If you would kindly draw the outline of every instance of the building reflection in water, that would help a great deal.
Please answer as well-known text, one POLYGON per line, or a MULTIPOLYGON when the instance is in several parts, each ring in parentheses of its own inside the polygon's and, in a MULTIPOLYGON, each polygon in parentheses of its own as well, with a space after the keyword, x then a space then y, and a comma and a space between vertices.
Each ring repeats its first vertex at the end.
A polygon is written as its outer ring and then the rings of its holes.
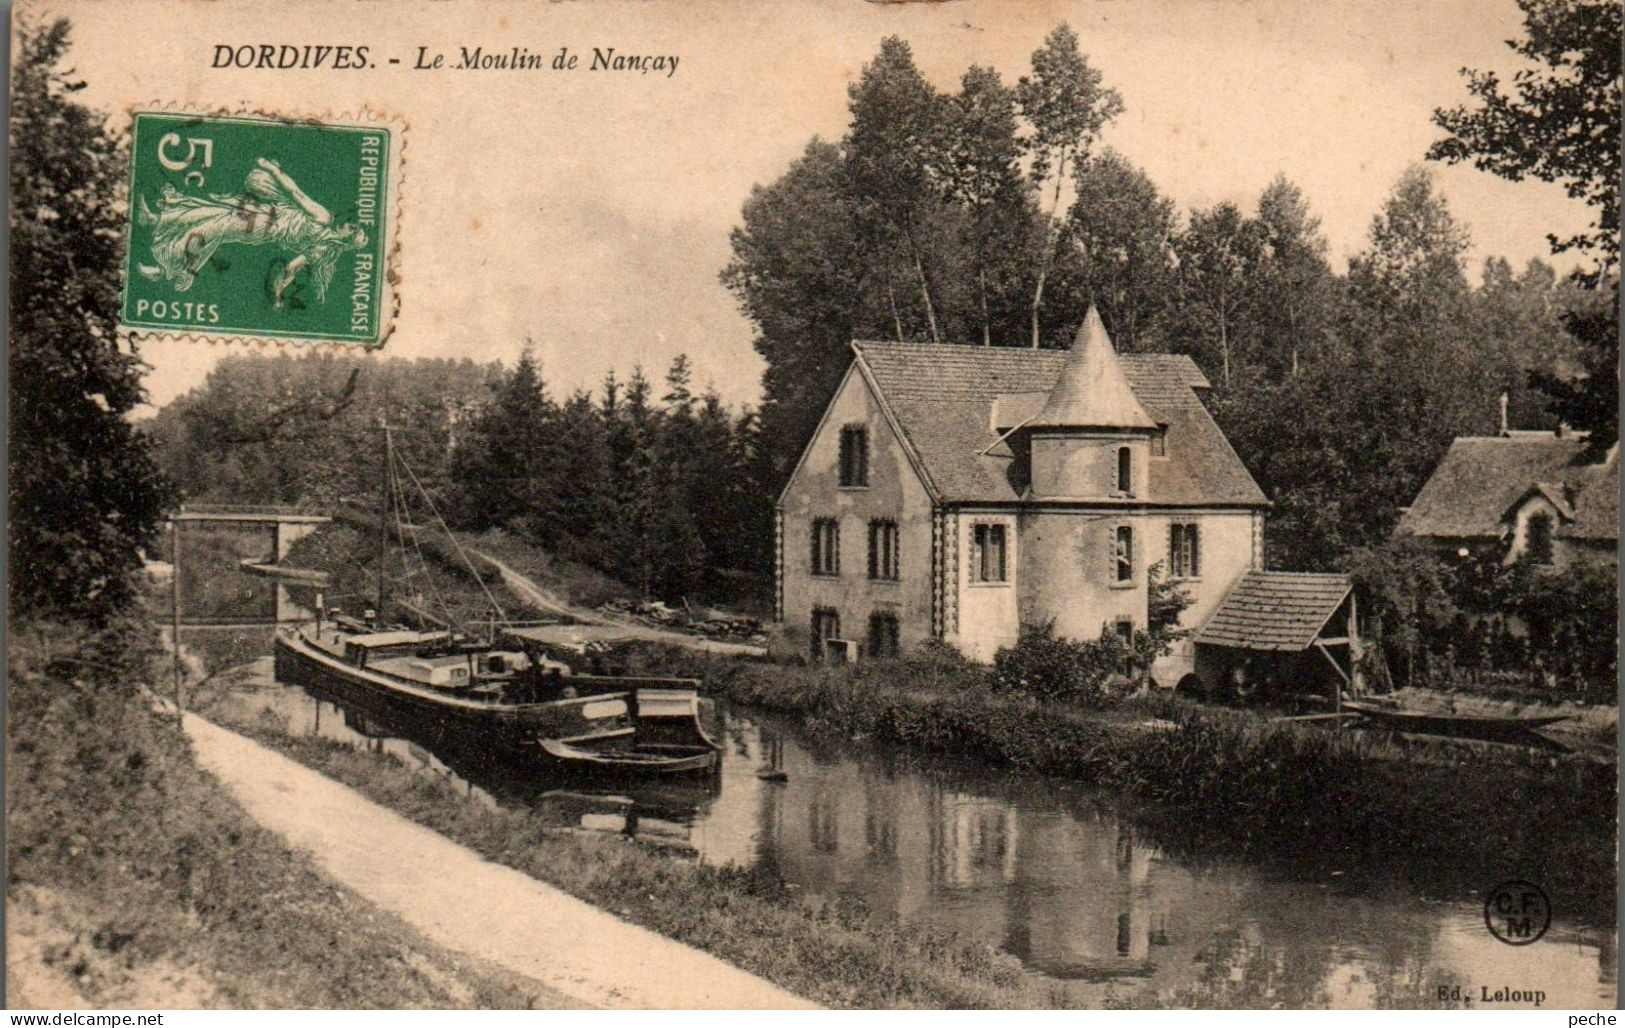
POLYGON ((431 746, 390 736, 390 727, 266 682, 242 701, 270 711, 295 734, 315 734, 386 752, 428 772, 460 776, 484 802, 524 805, 566 825, 629 834, 681 848, 707 863, 753 865, 777 873, 810 897, 856 897, 877 913, 948 929, 966 938, 999 946, 1071 992, 1073 1003, 1181 1006, 1432 1006, 1437 981, 1540 981, 1551 1006, 1612 1005, 1616 952, 1607 932, 1557 925, 1539 946, 1515 950, 1490 939, 1473 904, 1425 904, 1401 887, 1340 893, 1327 884, 1289 881, 1245 863, 1198 863, 1166 853, 1102 797, 996 771, 910 762, 902 757, 808 741, 746 718, 729 718, 721 781, 697 785, 654 784, 602 793, 491 775, 431 746), (784 771, 785 781, 763 781, 757 774, 765 767, 784 771))

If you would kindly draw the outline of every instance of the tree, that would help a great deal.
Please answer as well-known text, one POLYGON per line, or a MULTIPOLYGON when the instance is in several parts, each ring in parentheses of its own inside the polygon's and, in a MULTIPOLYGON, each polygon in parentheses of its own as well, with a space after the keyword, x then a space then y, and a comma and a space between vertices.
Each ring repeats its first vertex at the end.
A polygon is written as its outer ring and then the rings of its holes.
POLYGON ((743 224, 730 234, 733 257, 720 276, 756 329, 754 347, 767 364, 763 377, 762 442, 775 478, 782 480, 805 444, 851 359, 850 340, 862 334, 887 335, 891 321, 868 297, 880 286, 861 260, 856 231, 857 211, 847 189, 843 159, 838 147, 815 138, 781 178, 767 187, 756 186, 743 207, 743 224))
POLYGON ((1225 201, 1206 211, 1192 212, 1189 226, 1174 244, 1179 260, 1177 279, 1181 302, 1200 319, 1204 334, 1211 337, 1218 350, 1222 384, 1227 390, 1231 385, 1233 353, 1238 344, 1239 328, 1255 299, 1259 269, 1264 257, 1266 241, 1263 225, 1244 216, 1236 206, 1225 201))
POLYGON ((1602 454, 1618 437, 1618 293, 1622 14, 1613 0, 1518 0, 1525 17, 1526 37, 1507 44, 1532 65, 1515 73, 1509 94, 1495 73, 1463 70, 1478 105, 1435 110, 1434 120, 1451 135, 1433 145, 1428 156, 1453 163, 1471 159, 1476 167, 1516 182, 1527 176, 1562 184, 1570 196, 1582 200, 1596 211, 1590 230, 1565 239, 1549 236, 1554 254, 1572 249, 1596 256, 1595 266, 1579 274, 1580 281, 1599 294, 1580 303, 1565 319, 1585 368, 1578 378, 1536 371, 1531 382, 1552 397, 1554 410, 1562 420, 1590 432, 1588 447, 1594 457, 1602 454))
POLYGON ((848 88, 852 122, 845 143, 845 162, 849 183, 857 203, 863 242, 872 261, 883 260, 890 247, 901 244, 911 264, 932 342, 943 341, 924 257, 922 233, 941 198, 940 171, 947 142, 942 98, 916 68, 909 46, 896 35, 883 40, 879 54, 862 69, 859 79, 848 88))
POLYGON ((999 257, 1020 256, 1020 250, 1008 244, 1022 236, 1027 214, 1026 194, 1019 166, 1021 148, 1018 142, 1014 93, 1002 84, 997 71, 973 65, 962 78, 961 89, 948 106, 950 140, 944 170, 950 198, 968 210, 968 233, 976 283, 977 317, 983 346, 992 345, 994 317, 990 305, 990 265, 999 257))
POLYGON ((1304 349, 1320 347, 1328 333, 1334 278, 1327 260, 1328 244, 1300 189, 1279 174, 1261 194, 1257 209, 1257 220, 1262 229, 1264 246, 1256 284, 1258 299, 1254 312, 1266 366, 1278 377, 1297 373, 1304 349))
POLYGON ((23 616, 56 614, 96 622, 110 617, 134 600, 143 551, 157 546, 164 512, 177 497, 155 462, 151 443, 126 417, 144 399, 139 354, 121 349, 116 330, 123 223, 117 206, 124 167, 122 146, 91 111, 67 98, 85 86, 59 67, 70 48, 69 23, 61 19, 47 26, 20 25, 10 124, 11 184, 10 505, 11 610, 23 616))
POLYGON ((1031 126, 1030 147, 1033 155, 1029 173, 1039 189, 1047 182, 1053 187, 1050 206, 1044 220, 1043 237, 1031 305, 1031 346, 1040 346, 1040 316, 1046 283, 1059 233, 1058 224, 1063 186, 1068 182, 1068 167, 1087 158, 1102 129, 1123 110, 1123 101, 1117 91, 1103 86, 1101 73, 1090 66, 1080 50, 1077 35, 1063 22, 1048 35, 1043 46, 1032 54, 1032 73, 1020 79, 1015 90, 1022 113, 1031 126))
POLYGON ((1171 256, 1176 214, 1173 202, 1162 196, 1146 174, 1109 147, 1076 165, 1076 198, 1063 227, 1061 257, 1056 266, 1056 292, 1062 296, 1060 309, 1073 312, 1075 325, 1090 304, 1097 306, 1119 349, 1139 349, 1165 308, 1173 291, 1171 256))
POLYGON ((1477 105, 1435 110, 1434 121, 1451 135, 1433 144, 1427 156, 1450 163, 1471 160, 1476 167, 1517 182, 1527 176, 1564 185, 1570 196, 1582 200, 1597 212, 1590 230, 1562 240, 1550 236, 1554 253, 1574 249, 1597 255, 1601 271, 1607 271, 1618 262, 1621 106, 1621 7, 1615 0, 1517 0, 1525 18, 1525 38, 1507 41, 1509 47, 1532 64, 1514 73, 1509 94, 1496 73, 1462 69, 1477 105))

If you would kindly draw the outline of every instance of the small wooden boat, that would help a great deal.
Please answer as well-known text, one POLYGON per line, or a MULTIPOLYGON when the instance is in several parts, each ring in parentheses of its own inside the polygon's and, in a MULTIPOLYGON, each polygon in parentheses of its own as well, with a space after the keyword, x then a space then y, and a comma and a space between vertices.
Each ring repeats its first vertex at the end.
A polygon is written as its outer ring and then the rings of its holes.
POLYGON ((1343 701, 1342 708, 1359 714, 1373 724, 1395 731, 1491 741, 1516 742, 1524 741, 1538 729, 1566 719, 1566 715, 1528 717, 1500 717, 1411 710, 1363 702, 1343 701))
POLYGON ((552 760, 565 768, 609 774, 652 775, 685 775, 707 772, 716 765, 717 751, 707 745, 649 744, 623 749, 586 749, 568 740, 541 738, 537 742, 541 750, 552 760))

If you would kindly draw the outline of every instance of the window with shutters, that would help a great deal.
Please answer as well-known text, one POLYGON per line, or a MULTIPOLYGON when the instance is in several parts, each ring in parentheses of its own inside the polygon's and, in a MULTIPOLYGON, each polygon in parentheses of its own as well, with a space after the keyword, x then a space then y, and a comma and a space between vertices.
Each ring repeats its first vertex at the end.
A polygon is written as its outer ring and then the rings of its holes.
POLYGON ((868 656, 877 658, 896 657, 899 651, 899 620, 896 614, 891 612, 877 612, 870 615, 867 648, 868 656))
POLYGON ((1112 538, 1111 563, 1111 580, 1114 586, 1133 586, 1135 570, 1133 530, 1131 526, 1122 525, 1115 528, 1112 538))
POLYGON ((868 556, 868 576, 871 580, 894 581, 899 579, 898 526, 894 520, 874 520, 869 523, 868 556))
POLYGON ((975 524, 972 529, 970 558, 968 568, 970 581, 974 583, 1002 583, 1006 581, 1006 526, 1002 524, 975 524))
POLYGON ((862 488, 868 486, 868 456, 867 429, 862 426, 847 426, 842 429, 839 446, 840 486, 844 488, 862 488))
POLYGON ((821 518, 813 520, 811 531, 811 574, 821 576, 839 576, 839 525, 837 520, 832 518, 821 518))
POLYGON ((1172 579, 1194 579, 1200 576, 1200 550, 1198 525, 1194 523, 1177 523, 1170 524, 1169 547, 1169 574, 1172 579))

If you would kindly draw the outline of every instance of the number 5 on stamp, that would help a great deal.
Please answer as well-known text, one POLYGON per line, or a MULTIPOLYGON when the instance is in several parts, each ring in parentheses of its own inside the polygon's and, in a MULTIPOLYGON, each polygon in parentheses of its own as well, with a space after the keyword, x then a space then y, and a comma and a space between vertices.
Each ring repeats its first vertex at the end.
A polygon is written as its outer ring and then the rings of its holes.
POLYGON ((133 114, 129 209, 121 325, 132 330, 231 338, 314 340, 379 346, 390 331, 395 304, 389 265, 394 245, 395 194, 400 164, 401 126, 139 110, 133 114))

